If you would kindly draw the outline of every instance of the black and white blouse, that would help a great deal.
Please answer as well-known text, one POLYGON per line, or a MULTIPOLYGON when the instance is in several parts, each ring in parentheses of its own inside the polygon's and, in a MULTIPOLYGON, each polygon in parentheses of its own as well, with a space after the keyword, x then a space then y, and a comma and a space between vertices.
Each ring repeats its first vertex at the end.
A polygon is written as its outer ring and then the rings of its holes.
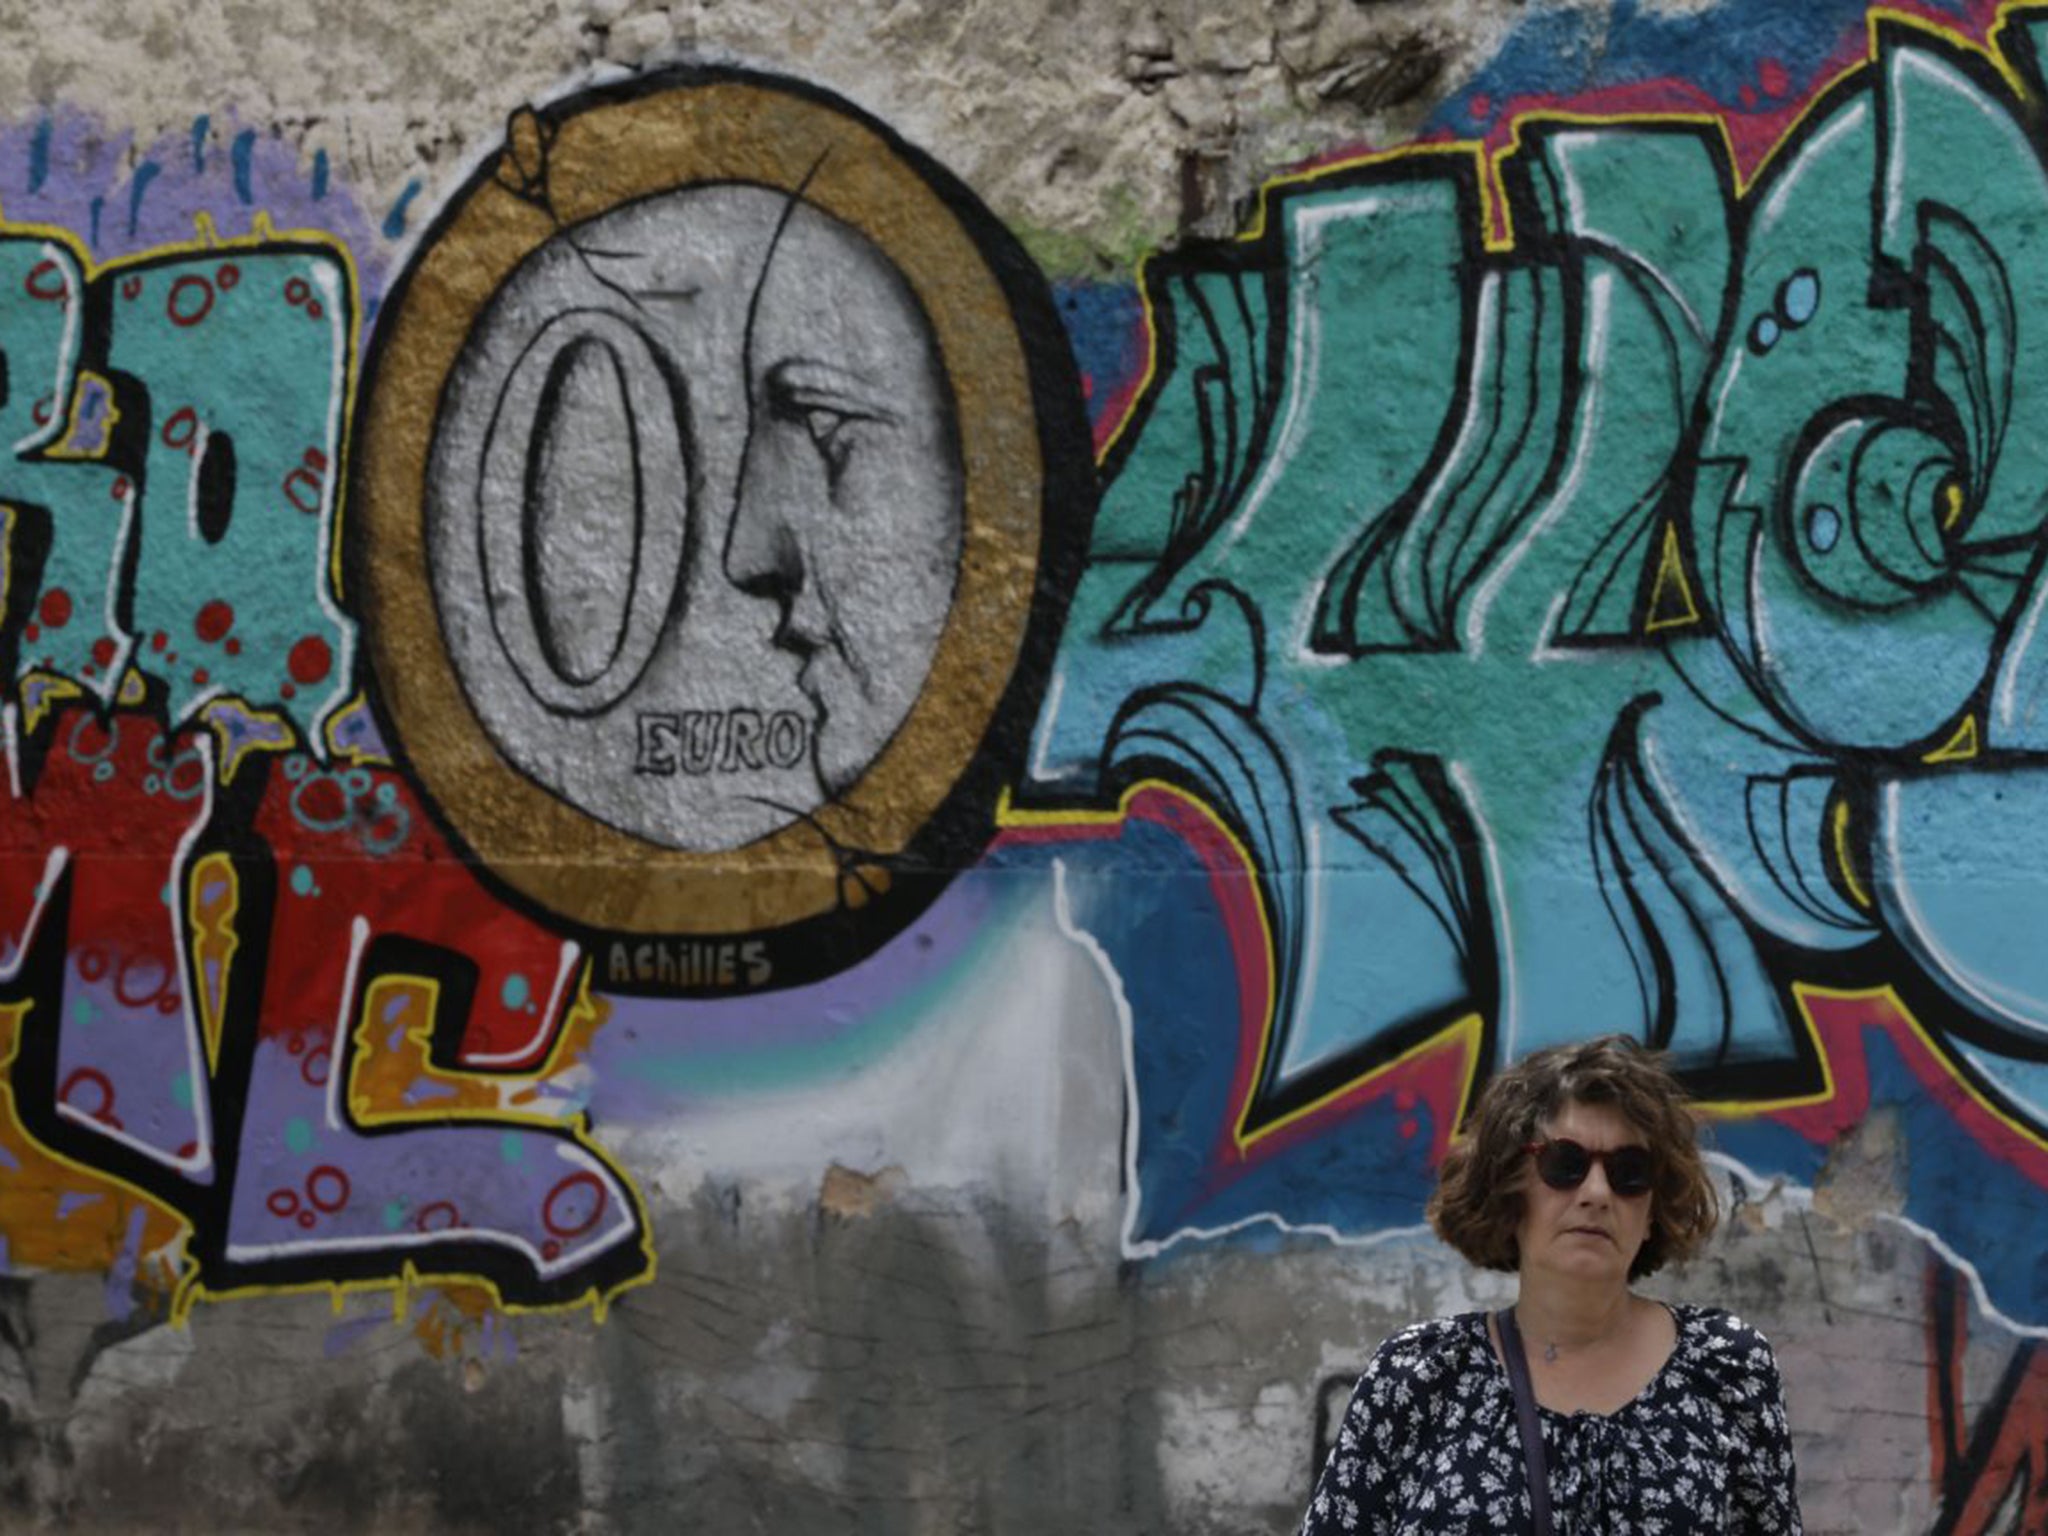
MULTIPOLYGON (((1556 1536, 1620 1536, 1624 1533, 1798 1533, 1802 1530, 1781 1380, 1768 1342, 1738 1318, 1719 1309, 1673 1306, 1678 1338, 1670 1358, 1638 1396, 1609 1415, 1540 1410, 1556 1536)), ((1512 1387, 1486 1331, 1485 1313, 1473 1312, 1413 1325, 1385 1341, 1360 1379, 1302 1527, 1302 1536, 1530 1532, 1532 1519, 1512 1387)))

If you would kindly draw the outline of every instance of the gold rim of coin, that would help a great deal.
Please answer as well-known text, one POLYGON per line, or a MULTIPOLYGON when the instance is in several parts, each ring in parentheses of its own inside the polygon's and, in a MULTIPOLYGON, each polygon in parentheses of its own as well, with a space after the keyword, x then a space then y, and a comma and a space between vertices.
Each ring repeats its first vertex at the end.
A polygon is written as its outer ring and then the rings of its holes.
POLYGON ((375 364, 358 431, 349 524, 354 592, 393 745, 465 847, 511 889, 570 921, 611 933, 724 935, 767 931, 826 915, 846 905, 842 877, 848 862, 883 863, 909 848, 972 765, 1014 673, 1028 630, 1040 552, 1043 469, 1028 360, 1003 286, 954 208, 879 129, 825 102, 749 79, 713 78, 587 96, 514 119, 505 143, 429 231, 378 323, 375 364), (681 851, 608 826, 529 778, 500 754, 465 695, 443 641, 427 560, 425 506, 430 452, 446 385, 483 310, 520 264, 547 239, 633 201, 693 186, 734 181, 787 191, 861 233, 894 264, 924 309, 957 410, 963 480, 963 543, 954 595, 922 690, 899 729, 853 785, 809 815, 738 849, 681 851))

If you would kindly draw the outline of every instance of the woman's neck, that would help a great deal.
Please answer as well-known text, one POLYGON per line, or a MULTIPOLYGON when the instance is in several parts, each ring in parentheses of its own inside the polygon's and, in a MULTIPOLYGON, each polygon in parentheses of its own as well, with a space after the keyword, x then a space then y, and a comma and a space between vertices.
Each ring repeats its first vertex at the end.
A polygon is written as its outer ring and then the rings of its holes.
POLYGON ((1523 1274, 1515 1318, 1523 1335, 1554 1360, 1559 1351, 1576 1351, 1608 1342, 1618 1336, 1629 1322, 1636 1300, 1624 1285, 1590 1285, 1536 1273, 1523 1274))

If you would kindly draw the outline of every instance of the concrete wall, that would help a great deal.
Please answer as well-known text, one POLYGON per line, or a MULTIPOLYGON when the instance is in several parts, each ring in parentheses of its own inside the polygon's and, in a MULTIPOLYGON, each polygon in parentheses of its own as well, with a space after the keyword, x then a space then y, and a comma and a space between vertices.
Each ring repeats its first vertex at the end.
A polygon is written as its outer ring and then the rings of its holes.
POLYGON ((534 0, 494 7, 139 5, 16 18, 0 68, 0 664, 8 670, 0 886, 0 1524, 115 1531, 1279 1532, 1294 1524, 1353 1373, 1389 1329, 1504 1296, 1419 1228, 1432 1167, 1491 1067, 1538 1044, 1619 1028, 1667 1045, 1705 1103, 1729 1216, 1708 1253, 1654 1288, 1737 1307, 1779 1345, 1813 1531, 2048 1530, 2048 973, 2040 526, 2048 501, 2043 16, 1973 0, 1420 4, 791 6, 534 0))

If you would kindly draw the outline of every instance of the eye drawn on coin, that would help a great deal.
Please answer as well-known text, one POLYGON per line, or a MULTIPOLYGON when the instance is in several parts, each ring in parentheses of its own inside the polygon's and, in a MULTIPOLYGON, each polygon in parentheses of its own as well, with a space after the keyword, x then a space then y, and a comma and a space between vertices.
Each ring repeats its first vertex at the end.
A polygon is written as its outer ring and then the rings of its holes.
MULTIPOLYGON (((898 929, 987 838, 1034 709, 1088 509, 1092 470, 1072 367, 1042 282, 993 219, 943 170, 852 109, 806 87, 731 71, 695 71, 592 92, 513 119, 504 149, 448 204, 385 305, 367 372, 353 486, 349 584, 370 628, 377 703, 394 741, 458 841, 514 892, 593 937, 775 937, 776 956, 736 970, 753 984, 779 984, 836 969, 898 929)), ((614 980, 692 988, 687 956, 664 977, 659 951, 614 980)))

